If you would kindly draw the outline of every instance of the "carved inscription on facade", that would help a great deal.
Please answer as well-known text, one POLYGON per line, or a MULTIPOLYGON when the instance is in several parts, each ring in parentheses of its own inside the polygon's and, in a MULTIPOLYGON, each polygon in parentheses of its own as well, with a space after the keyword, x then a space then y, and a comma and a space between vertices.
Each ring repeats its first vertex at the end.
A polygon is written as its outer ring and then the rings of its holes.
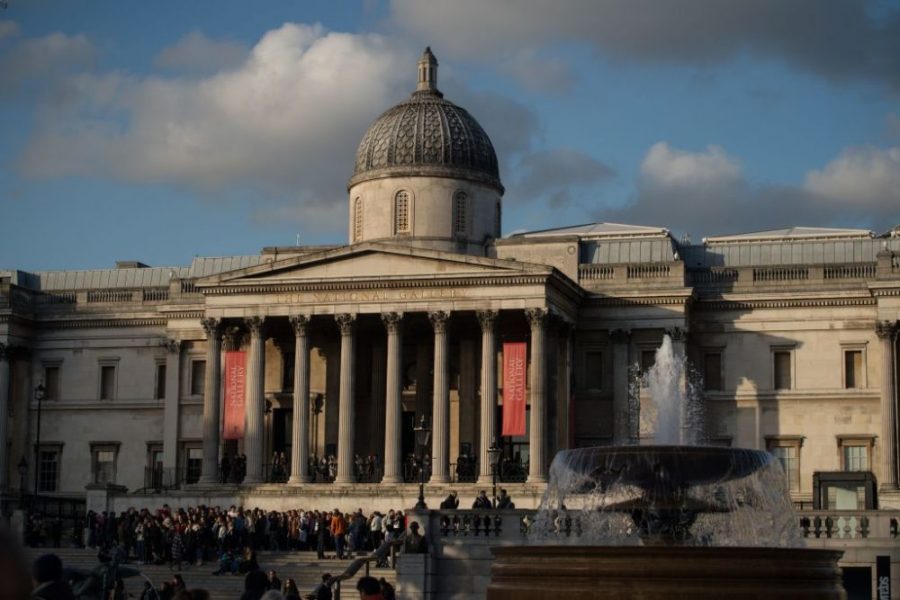
POLYGON ((323 304, 396 301, 412 301, 465 298, 465 294, 462 290, 449 288, 426 288, 424 289, 373 290, 340 291, 334 292, 329 291, 289 294, 280 294, 273 297, 274 301, 279 304, 323 304))

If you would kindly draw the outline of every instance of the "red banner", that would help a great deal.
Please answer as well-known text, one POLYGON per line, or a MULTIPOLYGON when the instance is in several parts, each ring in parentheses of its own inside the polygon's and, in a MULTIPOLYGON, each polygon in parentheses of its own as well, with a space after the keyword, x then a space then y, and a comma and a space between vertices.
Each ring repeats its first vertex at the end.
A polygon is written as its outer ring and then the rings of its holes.
POLYGON ((523 342, 503 343, 503 403, 502 436, 524 436, 526 432, 526 351, 527 344, 523 342))
POLYGON ((238 440, 244 438, 245 408, 245 388, 246 378, 245 357, 246 353, 241 351, 231 351, 225 353, 225 382, 224 425, 223 440, 238 440))

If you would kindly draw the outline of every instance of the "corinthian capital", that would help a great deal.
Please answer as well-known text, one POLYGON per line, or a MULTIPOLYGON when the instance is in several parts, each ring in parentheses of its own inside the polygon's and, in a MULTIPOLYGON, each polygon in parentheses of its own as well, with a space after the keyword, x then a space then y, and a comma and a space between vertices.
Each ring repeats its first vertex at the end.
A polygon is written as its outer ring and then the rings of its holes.
POLYGON ((543 327, 547 319, 548 311, 543 308, 531 308, 525 310, 525 315, 532 329, 543 327))
POLYGON ((335 314, 335 320, 342 336, 347 336, 352 335, 355 327, 356 315, 348 313, 335 314))
POLYGON ((878 337, 882 339, 893 339, 899 329, 896 321, 883 320, 881 321, 876 321, 875 329, 878 337))
POLYGON ((476 312, 477 319, 483 332, 490 331, 494 328, 498 315, 498 311, 494 310, 481 310, 476 312))
POLYGON ((173 354, 179 354, 182 344, 182 340, 172 339, 168 339, 163 343, 168 353, 173 354))
POLYGON ((450 317, 450 313, 446 311, 433 311, 428 313, 428 317, 434 329, 435 333, 445 333, 447 323, 450 317))
POLYGON ((257 316, 253 316, 244 319, 244 323, 247 328, 250 332, 252 336, 261 336, 263 332, 265 321, 264 317, 257 316))
POLYGON ((207 339, 213 339, 218 337, 221 329, 221 320, 211 317, 206 317, 201 319, 201 324, 207 335, 207 339))
POLYGON ((402 324, 403 314, 396 312, 391 312, 387 313, 382 313, 381 316, 382 321, 388 333, 396 334, 400 331, 402 324))
POLYGON ((289 318, 289 321, 294 331, 296 337, 301 337, 308 335, 308 328, 310 321, 310 317, 307 315, 298 314, 300 315, 294 315, 289 318))
POLYGON ((670 339, 674 342, 683 342, 686 340, 687 334, 686 330, 681 327, 673 327, 665 329, 665 334, 669 335, 670 339))

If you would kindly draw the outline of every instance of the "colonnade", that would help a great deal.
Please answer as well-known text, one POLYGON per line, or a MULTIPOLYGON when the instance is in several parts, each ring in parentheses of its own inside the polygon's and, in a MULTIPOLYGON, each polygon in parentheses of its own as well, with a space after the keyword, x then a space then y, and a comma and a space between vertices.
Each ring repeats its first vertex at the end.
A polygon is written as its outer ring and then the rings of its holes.
MULTIPOLYGON (((387 336, 383 377, 373 377, 373 382, 384 386, 384 483, 401 483, 402 476, 401 452, 403 313, 388 312, 379 315, 387 336)), ((450 482, 450 421, 449 338, 447 328, 452 312, 432 311, 427 313, 434 337, 432 403, 431 483, 441 484, 450 482)), ((335 484, 354 484, 354 446, 357 316, 348 312, 333 315, 340 334, 337 466, 335 484)), ((524 311, 530 327, 530 425, 528 482, 541 483, 546 481, 545 445, 547 369, 545 335, 548 312, 542 307, 524 311)), ((247 458, 245 483, 255 484, 263 482, 263 444, 265 351, 265 318, 249 317, 243 321, 250 334, 244 452, 247 458)), ((296 485, 308 482, 309 447, 304 437, 308 430, 310 377, 309 340, 310 315, 296 315, 288 318, 295 335, 291 474, 287 484, 296 485)), ((220 365, 222 321, 214 318, 204 318, 202 324, 207 335, 207 358, 203 419, 203 455, 200 484, 216 484, 220 442, 221 370, 220 365)), ((482 339, 481 370, 481 413, 478 481, 490 481, 492 474, 488 450, 497 432, 495 413, 497 397, 496 327, 498 312, 494 310, 476 311, 482 339)))

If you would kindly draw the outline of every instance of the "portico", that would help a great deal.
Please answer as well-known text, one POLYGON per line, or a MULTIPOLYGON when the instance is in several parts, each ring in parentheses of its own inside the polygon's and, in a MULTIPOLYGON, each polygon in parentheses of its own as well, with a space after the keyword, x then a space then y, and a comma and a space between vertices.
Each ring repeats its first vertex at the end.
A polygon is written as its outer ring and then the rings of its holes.
MULTIPOLYGON (((245 435, 239 446, 247 461, 244 485, 261 484, 266 478, 266 456, 290 446, 290 486, 307 484, 316 479, 313 465, 334 454, 336 486, 357 483, 357 456, 377 456, 379 481, 399 484, 409 473, 403 459, 410 453, 411 424, 424 415, 433 429, 429 468, 431 484, 445 484, 463 475, 485 482, 492 475, 485 453, 493 438, 501 439, 497 415, 502 402, 502 381, 498 382, 498 362, 504 340, 529 342, 528 433, 521 439, 506 439, 508 460, 518 460, 529 483, 545 482, 548 454, 568 443, 545 425, 549 408, 566 416, 565 400, 547 382, 569 379, 569 364, 556 345, 545 341, 575 321, 579 295, 577 287, 554 267, 375 243, 365 243, 301 258, 294 257, 197 281, 204 296, 208 367, 203 423, 219 423, 222 398, 221 340, 224 332, 238 330, 247 354, 245 435), (290 444, 275 443, 265 407, 274 405, 291 411, 290 444), (284 389, 276 372, 292 369, 292 390, 284 389), (309 409, 321 393, 325 418, 309 409), (310 384, 314 372, 319 391, 310 384)), ((204 430, 202 483, 215 483, 223 446, 218 426, 204 430)))

